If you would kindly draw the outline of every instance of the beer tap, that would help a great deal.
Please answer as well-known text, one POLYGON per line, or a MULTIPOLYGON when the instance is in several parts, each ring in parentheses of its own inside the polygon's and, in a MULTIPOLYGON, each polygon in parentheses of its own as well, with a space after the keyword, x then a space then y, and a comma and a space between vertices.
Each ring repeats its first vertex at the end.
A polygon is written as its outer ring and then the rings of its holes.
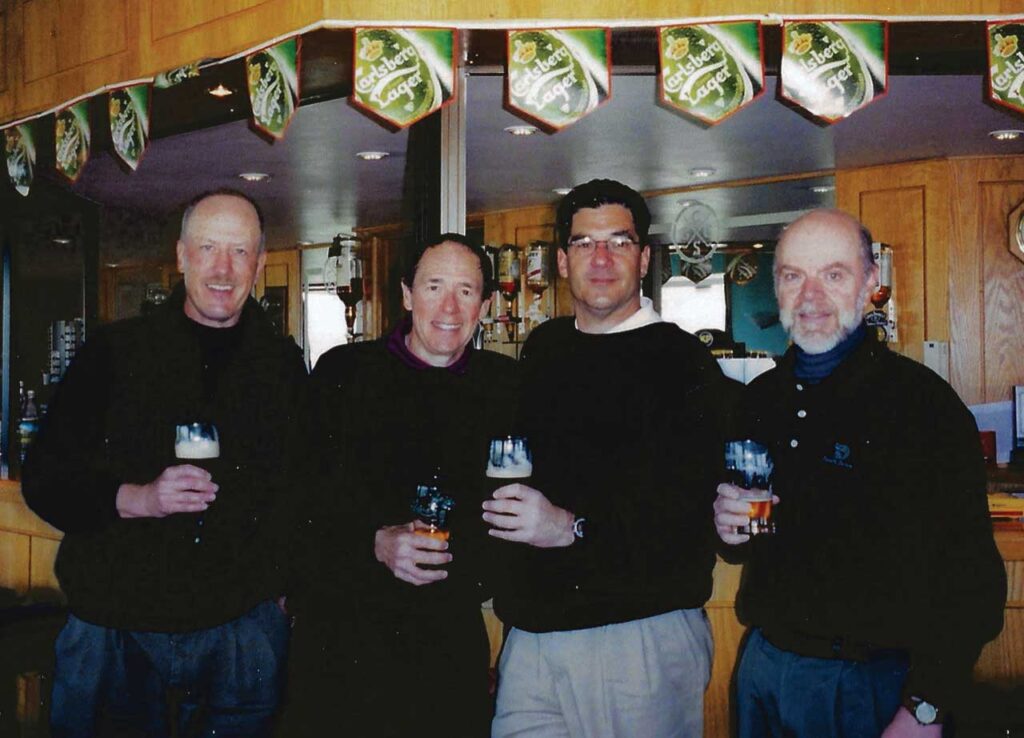
POLYGON ((358 242, 354 236, 339 233, 333 239, 324 268, 324 280, 329 290, 333 290, 345 306, 345 317, 349 344, 363 334, 355 332, 358 304, 363 298, 363 271, 358 249, 358 242))

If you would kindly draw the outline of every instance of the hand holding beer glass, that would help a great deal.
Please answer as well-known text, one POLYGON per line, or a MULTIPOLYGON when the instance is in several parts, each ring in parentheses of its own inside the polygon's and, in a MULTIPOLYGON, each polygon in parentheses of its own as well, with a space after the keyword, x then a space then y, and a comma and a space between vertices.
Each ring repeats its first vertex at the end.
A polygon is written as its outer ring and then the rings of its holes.
MULTIPOLYGON (((204 468, 213 475, 214 470, 210 468, 211 460, 220 458, 219 434, 213 423, 195 422, 176 425, 176 431, 174 449, 176 458, 187 463, 200 462, 195 464, 204 468)), ((196 531, 193 542, 197 544, 201 542, 201 533, 205 521, 204 512, 200 512, 197 518, 196 531)))
POLYGON ((773 469, 773 464, 766 447, 755 441, 746 439, 726 442, 725 453, 727 483, 719 485, 717 498, 714 505, 716 530, 723 541, 729 544, 742 543, 755 536, 771 535, 776 532, 775 522, 772 518, 772 507, 779 499, 772 494, 771 480, 773 469))

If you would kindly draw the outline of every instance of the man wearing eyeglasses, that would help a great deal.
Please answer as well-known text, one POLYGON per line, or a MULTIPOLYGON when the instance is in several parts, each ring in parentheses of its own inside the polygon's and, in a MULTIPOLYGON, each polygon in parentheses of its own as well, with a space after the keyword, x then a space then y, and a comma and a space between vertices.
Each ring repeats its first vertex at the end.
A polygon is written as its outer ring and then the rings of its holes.
POLYGON ((499 688, 492 736, 592 736, 701 737, 704 694, 711 668, 713 642, 702 607, 710 594, 715 534, 702 509, 713 501, 722 439, 718 410, 724 378, 706 349, 692 336, 660 318, 639 288, 652 256, 647 240, 651 214, 640 194, 613 180, 594 180, 573 189, 560 203, 557 214, 559 274, 569 285, 576 317, 556 318, 533 330, 523 350, 524 386, 519 418, 534 454, 531 483, 501 486, 483 506, 491 535, 512 543, 495 603, 498 615, 510 627, 499 666, 499 688))

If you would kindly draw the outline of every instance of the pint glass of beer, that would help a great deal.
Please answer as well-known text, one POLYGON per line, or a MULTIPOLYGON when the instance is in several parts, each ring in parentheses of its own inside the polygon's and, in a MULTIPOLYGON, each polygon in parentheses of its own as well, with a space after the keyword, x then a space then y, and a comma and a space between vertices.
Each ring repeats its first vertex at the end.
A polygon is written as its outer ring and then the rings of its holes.
POLYGON ((526 437, 510 435, 491 439, 486 474, 490 478, 514 481, 528 479, 532 474, 532 457, 526 437))
POLYGON ((725 457, 728 482, 742 489, 741 499, 750 504, 749 525, 739 527, 737 532, 755 536, 775 533, 775 523, 772 519, 772 495, 771 480, 773 464, 765 446, 753 440, 746 439, 726 442, 725 457))
MULTIPOLYGON (((193 463, 204 468, 213 475, 215 474, 211 460, 220 458, 219 434, 214 424, 205 422, 191 422, 176 424, 176 429, 174 449, 176 458, 186 463, 193 463)), ((202 531, 205 520, 204 513, 198 513, 196 521, 196 529, 193 542, 199 544, 202 539, 202 531)))

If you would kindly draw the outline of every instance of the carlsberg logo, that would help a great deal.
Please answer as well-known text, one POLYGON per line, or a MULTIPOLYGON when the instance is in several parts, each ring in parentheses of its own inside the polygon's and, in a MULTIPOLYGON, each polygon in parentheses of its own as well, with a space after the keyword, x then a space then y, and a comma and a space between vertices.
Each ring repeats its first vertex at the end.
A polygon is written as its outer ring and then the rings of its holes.
POLYGON ((558 46, 547 58, 537 57, 534 61, 533 65, 522 70, 521 75, 513 84, 512 88, 514 96, 527 98, 529 104, 538 107, 548 104, 557 96, 561 96, 568 101, 568 95, 565 89, 576 82, 575 75, 572 70, 572 65, 557 67, 561 63, 570 61, 570 52, 566 46, 558 46), (542 96, 544 103, 538 103, 537 98, 540 88, 553 78, 561 75, 566 75, 566 79, 554 86, 560 88, 554 95, 550 91, 542 96), (571 83, 567 83, 569 77, 573 78, 571 83))
MULTIPOLYGON (((359 77, 356 83, 357 91, 361 94, 369 94, 372 100, 379 102, 378 96, 381 89, 393 80, 399 77, 417 72, 418 66, 418 53, 412 45, 405 45, 391 57, 381 57, 380 63, 370 67, 368 72, 359 77)), ((410 88, 422 82, 422 74, 420 80, 406 86, 410 88)))
POLYGON ((688 54, 685 62, 677 62, 673 73, 666 78, 664 88, 666 93, 676 95, 680 101, 699 103, 713 92, 722 95, 726 94, 722 84, 734 76, 728 68, 727 60, 722 57, 723 51, 721 44, 716 40, 698 54, 688 54), (715 58, 719 60, 712 64, 707 63, 715 58))

